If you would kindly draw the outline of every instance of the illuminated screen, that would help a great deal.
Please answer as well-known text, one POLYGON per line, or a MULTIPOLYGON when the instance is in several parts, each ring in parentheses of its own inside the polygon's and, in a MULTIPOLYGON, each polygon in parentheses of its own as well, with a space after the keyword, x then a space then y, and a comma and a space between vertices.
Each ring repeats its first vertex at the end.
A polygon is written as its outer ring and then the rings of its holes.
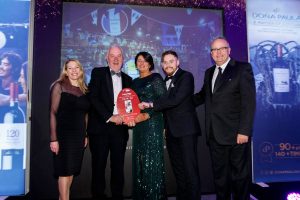
POLYGON ((76 3, 64 3, 63 8, 63 25, 61 59, 62 64, 69 58, 78 58, 85 68, 87 84, 89 82, 91 70, 95 67, 100 67, 107 66, 105 58, 108 47, 112 44, 117 44, 121 46, 124 52, 125 61, 124 62, 123 71, 134 78, 139 75, 135 67, 134 60, 135 55, 141 51, 147 51, 153 56, 155 63, 155 71, 160 73, 164 76, 160 64, 160 58, 163 51, 172 49, 178 53, 180 61, 180 67, 193 73, 195 80, 196 91, 200 89, 202 85, 205 70, 212 65, 210 55, 210 43, 212 39, 223 34, 223 22, 222 18, 223 14, 221 10, 198 9, 186 8, 123 5, 107 4, 76 3))

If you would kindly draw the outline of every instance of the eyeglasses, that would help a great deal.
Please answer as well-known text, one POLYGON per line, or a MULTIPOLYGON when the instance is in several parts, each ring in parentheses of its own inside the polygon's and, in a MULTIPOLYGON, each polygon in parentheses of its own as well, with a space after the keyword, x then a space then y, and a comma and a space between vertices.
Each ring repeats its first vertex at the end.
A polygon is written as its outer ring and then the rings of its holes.
POLYGON ((219 47, 221 48, 217 48, 211 49, 211 52, 214 53, 219 52, 217 51, 225 52, 225 50, 226 50, 230 47, 219 47))

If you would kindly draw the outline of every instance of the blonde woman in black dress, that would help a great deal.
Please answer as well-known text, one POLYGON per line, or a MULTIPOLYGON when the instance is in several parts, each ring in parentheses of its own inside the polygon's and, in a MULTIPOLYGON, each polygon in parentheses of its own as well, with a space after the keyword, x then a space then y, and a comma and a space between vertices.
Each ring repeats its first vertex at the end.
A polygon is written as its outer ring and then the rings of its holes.
POLYGON ((89 102, 86 95, 87 91, 87 87, 84 81, 84 73, 83 68, 79 61, 74 59, 70 59, 64 64, 62 72, 58 80, 53 83, 51 87, 50 112, 50 135, 51 139, 50 144, 50 148, 53 153, 54 161, 54 176, 58 178, 59 200, 69 200, 71 184, 74 176, 79 175, 83 157, 84 150, 87 144, 86 131, 86 124, 87 114, 89 107, 89 102))

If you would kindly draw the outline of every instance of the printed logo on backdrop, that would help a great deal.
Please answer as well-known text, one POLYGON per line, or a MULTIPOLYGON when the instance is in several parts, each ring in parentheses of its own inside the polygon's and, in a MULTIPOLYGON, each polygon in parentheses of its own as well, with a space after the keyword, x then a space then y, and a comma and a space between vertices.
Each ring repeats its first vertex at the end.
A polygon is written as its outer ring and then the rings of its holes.
POLYGON ((262 33, 269 34, 271 33, 270 39, 277 39, 275 35, 277 33, 286 34, 288 34, 283 36, 283 38, 287 38, 292 35, 297 35, 298 33, 300 22, 300 15, 296 13, 291 13, 285 10, 279 9, 281 8, 276 7, 270 11, 252 11, 249 20, 250 24, 257 27, 255 29, 259 30, 262 33))
POLYGON ((112 36, 117 36, 122 34, 127 29, 128 25, 128 19, 127 15, 123 10, 119 10, 114 8, 107 10, 106 14, 103 14, 101 20, 101 24, 104 31, 108 34, 112 36))
POLYGON ((299 23, 300 21, 300 16, 296 14, 286 13, 281 11, 280 8, 276 8, 271 11, 273 12, 262 12, 256 11, 252 12, 252 17, 254 21, 254 24, 259 25, 261 25, 260 24, 264 26, 269 25, 275 25, 279 26, 283 24, 283 22, 285 26, 290 24, 299 23))
POLYGON ((264 142, 260 145, 259 149, 260 153, 260 162, 263 163, 271 163, 272 161, 272 155, 274 151, 274 147, 273 147, 272 143, 268 142, 264 142))

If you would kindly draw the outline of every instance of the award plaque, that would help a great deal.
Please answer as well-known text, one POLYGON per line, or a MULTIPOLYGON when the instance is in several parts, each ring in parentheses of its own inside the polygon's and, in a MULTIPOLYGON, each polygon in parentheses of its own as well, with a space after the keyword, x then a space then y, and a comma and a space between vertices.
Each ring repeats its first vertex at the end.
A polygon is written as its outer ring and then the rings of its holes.
POLYGON ((123 122, 126 123, 135 119, 135 118, 140 112, 138 105, 140 103, 139 99, 137 95, 132 89, 128 88, 125 88, 121 90, 122 91, 118 94, 117 101, 117 108, 118 112, 123 118, 123 122))

